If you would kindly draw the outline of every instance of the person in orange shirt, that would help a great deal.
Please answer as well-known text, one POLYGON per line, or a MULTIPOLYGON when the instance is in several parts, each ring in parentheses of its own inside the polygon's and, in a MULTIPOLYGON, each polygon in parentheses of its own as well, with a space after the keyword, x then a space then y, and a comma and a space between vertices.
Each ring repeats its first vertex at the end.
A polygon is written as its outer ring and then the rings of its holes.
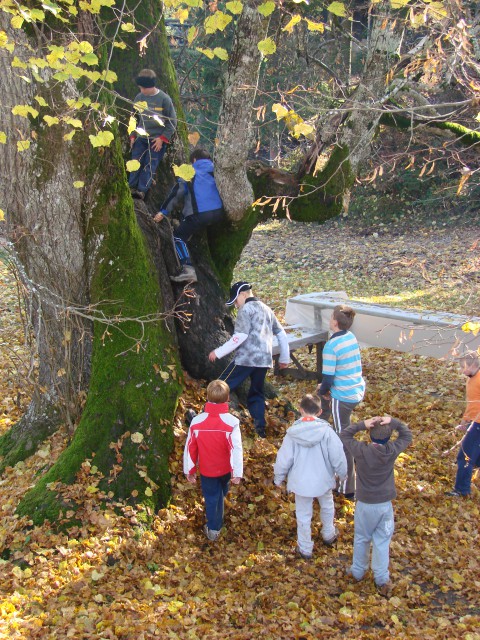
POLYGON ((466 356, 463 361, 463 374, 467 376, 466 391, 466 408, 460 424, 457 426, 457 430, 464 431, 465 435, 461 441, 457 461, 457 471, 454 489, 445 493, 449 496, 454 497, 469 496, 471 491, 471 481, 474 468, 480 466, 480 360, 478 354, 474 353, 466 356))

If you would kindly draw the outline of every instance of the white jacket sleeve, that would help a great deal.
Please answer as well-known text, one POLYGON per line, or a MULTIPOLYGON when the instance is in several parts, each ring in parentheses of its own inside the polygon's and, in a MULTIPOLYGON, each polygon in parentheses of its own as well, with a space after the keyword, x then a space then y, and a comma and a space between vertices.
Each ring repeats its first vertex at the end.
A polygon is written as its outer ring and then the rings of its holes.
POLYGON ((294 461, 293 450, 293 442, 287 433, 280 448, 277 453, 277 457, 274 466, 274 485, 280 485, 285 480, 291 467, 292 467, 294 461))
POLYGON ((231 435, 232 443, 231 457, 232 477, 237 478, 243 477, 243 450, 240 427, 239 423, 234 428, 231 435))
POLYGON ((279 363, 286 364, 290 363, 290 355, 288 339, 285 331, 282 329, 276 336, 279 346, 280 351, 279 358, 279 363))
POLYGON ((221 346, 214 350, 215 354, 217 358, 221 358, 230 353, 240 346, 247 338, 249 334, 241 333, 234 333, 230 339, 225 343, 221 346))

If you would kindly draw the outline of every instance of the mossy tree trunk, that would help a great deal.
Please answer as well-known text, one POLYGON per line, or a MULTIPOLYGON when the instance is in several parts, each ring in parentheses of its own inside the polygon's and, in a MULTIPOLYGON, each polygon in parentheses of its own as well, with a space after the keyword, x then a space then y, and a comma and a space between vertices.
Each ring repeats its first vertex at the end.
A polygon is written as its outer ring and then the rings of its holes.
MULTIPOLYGON (((60 415, 55 421, 35 399, 23 420, 4 439, 5 463, 12 464, 32 453, 58 422, 65 404, 79 409, 78 392, 88 390, 85 406, 68 448, 22 501, 18 512, 31 515, 35 522, 56 518, 64 505, 56 492, 46 486, 53 482, 72 483, 85 460, 90 459, 103 477, 101 486, 116 497, 143 503, 150 509, 167 504, 170 493, 168 458, 173 442, 173 417, 181 387, 181 373, 173 324, 173 295, 160 284, 169 281, 163 256, 173 255, 170 237, 165 251, 160 250, 154 261, 150 248, 155 242, 147 242, 136 221, 118 138, 101 153, 91 147, 87 134, 95 132, 89 123, 68 142, 61 127, 47 127, 39 117, 31 121, 12 116, 11 109, 1 109, 2 129, 10 132, 6 144, 1 146, 0 165, 4 176, 16 166, 16 184, 2 184, 1 203, 7 214, 7 233, 22 264, 25 283, 32 291, 34 327, 39 351, 39 378, 50 407, 60 415), (20 154, 17 149, 17 140, 31 140, 30 148, 20 154), (74 188, 74 181, 84 181, 84 188, 74 188)), ((29 84, 18 77, 7 56, 3 56, 1 80, 3 93, 12 105, 25 104, 37 93, 61 112, 66 99, 78 95, 73 82, 52 96, 49 80, 39 86, 32 77, 29 84)), ((158 235, 149 219, 144 223, 153 240, 158 235)), ((24 56, 31 56, 25 36, 24 56)))

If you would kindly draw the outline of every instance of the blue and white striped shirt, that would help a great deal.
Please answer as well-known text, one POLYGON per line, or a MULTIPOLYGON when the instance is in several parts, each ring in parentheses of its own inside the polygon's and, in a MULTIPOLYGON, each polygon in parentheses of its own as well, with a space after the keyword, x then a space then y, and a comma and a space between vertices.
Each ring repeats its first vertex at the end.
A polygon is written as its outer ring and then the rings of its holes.
POLYGON ((362 376, 362 367, 359 347, 355 336, 349 331, 341 331, 335 333, 327 342, 323 351, 323 360, 322 375, 334 377, 330 389, 331 397, 344 402, 356 403, 362 401, 365 391, 365 382, 362 376))

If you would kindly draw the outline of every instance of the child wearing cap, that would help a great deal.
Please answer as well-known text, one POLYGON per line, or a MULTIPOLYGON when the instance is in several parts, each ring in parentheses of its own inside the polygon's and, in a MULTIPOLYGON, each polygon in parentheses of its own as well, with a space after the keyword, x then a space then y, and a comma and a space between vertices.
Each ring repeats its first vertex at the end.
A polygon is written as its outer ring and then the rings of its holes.
POLYGON ((305 559, 312 558, 313 544, 311 534, 311 523, 314 499, 318 500, 320 507, 320 516, 322 524, 322 537, 325 545, 332 546, 337 539, 338 531, 334 525, 334 503, 332 491, 335 485, 335 474, 343 478, 347 472, 347 463, 342 444, 338 436, 326 421, 321 419, 321 400, 317 396, 307 395, 300 401, 300 417, 287 431, 278 453, 274 467, 274 484, 278 486, 288 477, 287 490, 295 494, 295 501, 297 525, 297 552, 305 559))
POLYGON ((205 502, 206 520, 204 531, 209 540, 216 541, 223 525, 224 501, 229 489, 229 482, 239 484, 243 474, 243 453, 239 420, 228 412, 229 388, 225 381, 214 380, 207 387, 207 402, 203 412, 195 416, 191 421, 184 451, 184 472, 189 482, 195 485, 197 466, 200 472, 201 487, 205 502))
POLYGON ((155 72, 150 69, 143 69, 138 75, 135 81, 140 91, 134 99, 134 103, 144 102, 148 106, 143 110, 136 112, 137 127, 141 132, 137 131, 130 133, 130 141, 132 160, 140 161, 140 167, 129 174, 128 183, 134 197, 144 199, 151 185, 158 166, 175 131, 177 121, 176 114, 171 98, 155 86, 156 78, 155 72))
POLYGON ((225 370, 221 376, 228 384, 230 391, 234 390, 248 378, 250 378, 250 387, 247 399, 247 405, 254 422, 257 434, 261 437, 266 437, 266 433, 264 383, 267 371, 273 366, 272 349, 273 336, 276 335, 280 348, 279 367, 284 368, 288 366, 289 358, 289 348, 286 334, 272 310, 257 298, 253 296, 251 283, 241 281, 232 285, 227 305, 235 305, 238 311, 233 336, 224 344, 211 352, 208 357, 211 362, 223 357, 235 350, 235 358, 225 370))
POLYGON ((354 519, 354 547, 352 564, 347 573, 358 581, 362 580, 369 566, 370 545, 372 545, 371 566, 377 588, 382 595, 390 595, 389 574, 389 548, 394 529, 394 519, 392 501, 396 496, 394 473, 394 465, 399 454, 407 448, 412 440, 412 433, 405 424, 389 416, 371 418, 349 426, 342 430, 340 437, 344 446, 354 457, 357 471, 357 498, 354 519), (365 430, 369 432, 371 442, 363 442, 355 439, 355 434, 365 430), (395 429, 399 435, 393 442, 390 437, 395 429))

